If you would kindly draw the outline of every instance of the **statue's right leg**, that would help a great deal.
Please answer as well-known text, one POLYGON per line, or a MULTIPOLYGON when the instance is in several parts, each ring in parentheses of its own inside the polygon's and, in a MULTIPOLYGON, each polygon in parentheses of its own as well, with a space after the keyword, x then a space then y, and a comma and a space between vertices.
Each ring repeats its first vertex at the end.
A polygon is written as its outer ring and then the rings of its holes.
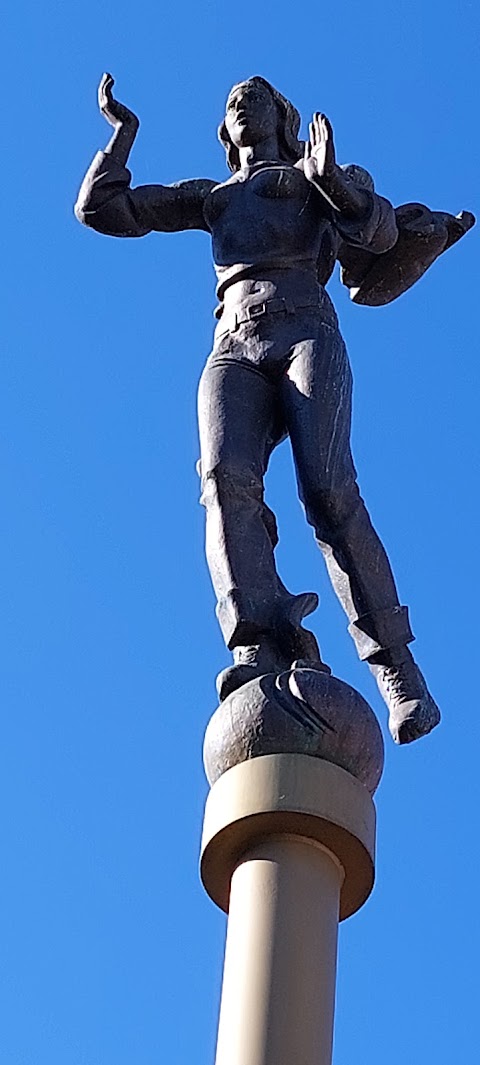
POLYGON ((275 395, 273 385, 258 371, 240 362, 212 356, 207 363, 199 385, 200 468, 202 487, 201 501, 206 506, 206 555, 217 600, 217 614, 227 646, 231 649, 240 642, 250 642, 256 634, 272 627, 279 586, 273 553, 277 538, 275 517, 264 502, 263 480, 270 453, 281 432, 275 417, 275 395))
POLYGON ((275 567, 274 549, 278 539, 275 517, 264 501, 264 476, 272 450, 284 434, 276 386, 254 366, 226 357, 216 357, 214 353, 207 362, 199 387, 200 470, 202 485, 202 502, 206 508, 206 556, 217 600, 217 615, 226 644, 234 653, 235 663, 220 680, 221 697, 254 675, 269 672, 279 672, 291 665, 291 657, 279 638, 278 619, 289 615, 298 620, 317 606, 317 597, 308 593, 302 596, 291 595, 280 580, 275 567))

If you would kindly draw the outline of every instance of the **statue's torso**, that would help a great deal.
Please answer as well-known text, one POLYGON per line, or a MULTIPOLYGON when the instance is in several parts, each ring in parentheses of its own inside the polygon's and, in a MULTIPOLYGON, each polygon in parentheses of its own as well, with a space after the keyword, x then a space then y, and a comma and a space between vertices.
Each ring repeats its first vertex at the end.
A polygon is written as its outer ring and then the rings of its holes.
POLYGON ((264 280, 268 283, 269 295, 279 294, 279 288, 288 288, 288 294, 295 295, 291 290, 318 284, 317 273, 320 265, 320 280, 324 283, 330 274, 335 256, 335 238, 328 217, 328 206, 299 168, 281 163, 266 163, 240 172, 227 182, 214 187, 206 198, 204 214, 212 234, 214 263, 219 281, 218 294, 222 300, 227 290, 241 284, 242 298, 248 295, 249 288, 264 280))

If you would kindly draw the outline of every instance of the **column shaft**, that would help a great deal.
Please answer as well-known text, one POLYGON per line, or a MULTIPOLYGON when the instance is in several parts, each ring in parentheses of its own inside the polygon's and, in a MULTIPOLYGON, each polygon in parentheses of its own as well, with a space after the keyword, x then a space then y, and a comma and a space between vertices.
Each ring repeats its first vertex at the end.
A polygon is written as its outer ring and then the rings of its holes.
POLYGON ((232 878, 216 1065, 331 1065, 340 889, 344 873, 337 859, 322 845, 310 840, 286 836, 270 838, 250 849, 237 867, 232 878))

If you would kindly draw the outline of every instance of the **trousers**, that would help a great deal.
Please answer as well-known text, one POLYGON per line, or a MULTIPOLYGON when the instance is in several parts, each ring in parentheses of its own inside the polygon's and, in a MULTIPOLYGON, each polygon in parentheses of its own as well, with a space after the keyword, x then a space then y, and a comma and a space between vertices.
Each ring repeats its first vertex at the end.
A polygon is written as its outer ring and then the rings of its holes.
POLYGON ((288 435, 291 443, 300 498, 324 558, 332 585, 345 611, 360 659, 374 658, 380 651, 412 641, 407 608, 400 605, 389 561, 360 494, 350 444, 352 401, 352 374, 332 303, 322 288, 317 306, 270 312, 266 310, 248 319, 248 307, 217 327, 214 345, 200 380, 198 409, 201 456, 202 503, 206 506, 206 556, 217 600, 217 614, 227 647, 257 643, 262 634, 274 633, 286 626, 299 626, 303 609, 298 605, 302 597, 289 594, 276 571, 274 551, 278 539, 276 519, 264 500, 264 478, 273 449, 288 435))

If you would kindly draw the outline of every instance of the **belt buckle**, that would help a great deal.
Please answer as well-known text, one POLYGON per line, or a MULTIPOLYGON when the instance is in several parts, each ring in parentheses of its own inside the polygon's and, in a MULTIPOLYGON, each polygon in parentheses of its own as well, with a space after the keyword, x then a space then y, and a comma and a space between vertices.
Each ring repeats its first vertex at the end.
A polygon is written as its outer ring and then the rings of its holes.
POLYGON ((266 306, 265 301, 261 303, 252 305, 246 309, 247 311, 248 320, 251 320, 261 316, 266 310, 266 306))

